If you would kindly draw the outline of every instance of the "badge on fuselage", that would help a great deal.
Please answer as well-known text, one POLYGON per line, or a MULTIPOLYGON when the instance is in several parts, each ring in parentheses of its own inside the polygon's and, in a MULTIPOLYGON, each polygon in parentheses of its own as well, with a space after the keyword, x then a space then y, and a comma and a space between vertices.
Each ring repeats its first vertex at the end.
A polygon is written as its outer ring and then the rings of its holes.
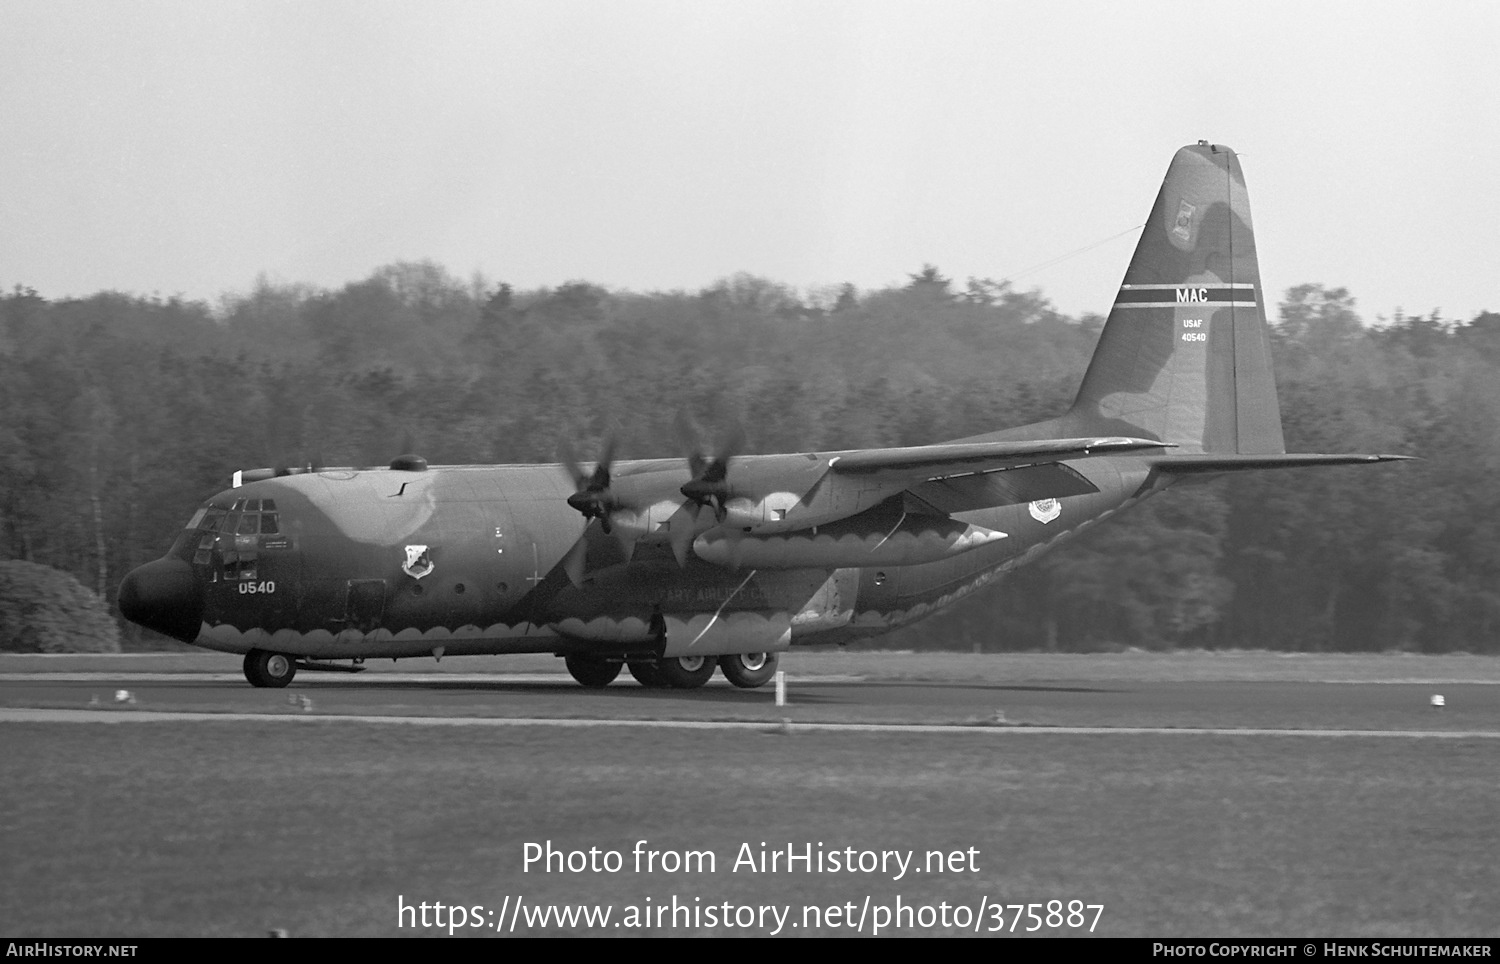
POLYGON ((1061 510, 1060 502, 1054 498, 1030 502, 1028 506, 1028 511, 1033 518, 1043 524, 1049 523, 1059 517, 1061 510))
POLYGON ((416 579, 420 579, 432 572, 435 566, 427 554, 429 546, 423 545, 405 545, 406 562, 402 567, 403 572, 416 579))

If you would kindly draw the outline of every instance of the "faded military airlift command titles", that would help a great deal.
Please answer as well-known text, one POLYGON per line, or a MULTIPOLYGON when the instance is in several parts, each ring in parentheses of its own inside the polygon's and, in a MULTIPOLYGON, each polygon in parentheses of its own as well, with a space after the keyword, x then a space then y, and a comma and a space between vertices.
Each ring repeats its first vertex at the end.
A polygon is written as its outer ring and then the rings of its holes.
POLYGON ((900 881, 910 873, 959 873, 980 871, 977 848, 946 850, 874 850, 826 846, 823 841, 777 844, 742 842, 731 858, 722 860, 713 850, 682 850, 654 848, 648 840, 638 840, 628 853, 591 847, 586 850, 560 850, 549 841, 523 843, 523 873, 719 873, 722 866, 732 873, 768 874, 787 873, 836 874, 878 874, 900 881))

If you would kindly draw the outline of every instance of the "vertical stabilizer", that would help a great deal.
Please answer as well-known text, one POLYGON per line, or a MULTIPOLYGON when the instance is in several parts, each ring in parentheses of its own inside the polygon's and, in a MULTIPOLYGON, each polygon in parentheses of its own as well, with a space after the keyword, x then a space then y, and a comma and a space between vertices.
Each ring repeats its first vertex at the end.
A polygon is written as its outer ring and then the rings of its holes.
POLYGON ((1155 438, 1177 444, 1179 453, 1271 454, 1285 452, 1271 363, 1259 272, 1244 181, 1236 155, 1226 147, 1201 143, 1177 151, 1141 236, 1075 403, 1063 421, 1081 432, 1155 438))

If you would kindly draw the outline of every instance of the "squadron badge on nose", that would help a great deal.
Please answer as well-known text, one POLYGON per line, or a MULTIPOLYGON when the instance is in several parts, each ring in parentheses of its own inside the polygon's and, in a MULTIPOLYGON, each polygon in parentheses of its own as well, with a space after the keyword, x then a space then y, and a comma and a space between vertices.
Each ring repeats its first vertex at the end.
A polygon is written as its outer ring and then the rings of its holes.
POLYGON ((406 560, 402 568, 403 572, 416 579, 420 579, 432 572, 435 566, 427 554, 429 546, 423 545, 406 545, 405 550, 406 560))

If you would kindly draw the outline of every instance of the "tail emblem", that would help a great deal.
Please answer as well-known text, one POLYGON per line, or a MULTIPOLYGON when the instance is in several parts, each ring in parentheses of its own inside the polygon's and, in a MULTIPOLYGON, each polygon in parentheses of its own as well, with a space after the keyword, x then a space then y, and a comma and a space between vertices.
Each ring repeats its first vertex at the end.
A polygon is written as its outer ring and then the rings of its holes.
POLYGON ((1172 232, 1182 243, 1187 244, 1191 236, 1192 217, 1197 207, 1185 200, 1181 200, 1174 227, 1172 232))

